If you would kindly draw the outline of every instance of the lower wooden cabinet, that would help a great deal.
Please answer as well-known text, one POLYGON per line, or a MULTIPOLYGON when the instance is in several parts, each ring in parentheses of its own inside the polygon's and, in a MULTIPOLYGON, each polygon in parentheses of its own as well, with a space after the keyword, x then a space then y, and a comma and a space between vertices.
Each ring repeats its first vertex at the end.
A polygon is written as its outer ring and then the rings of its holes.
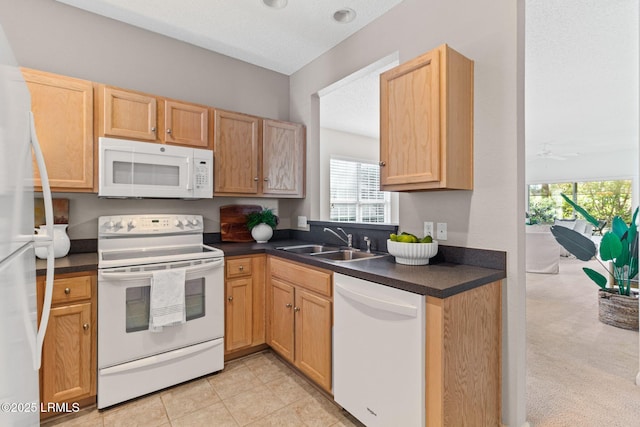
POLYGON ((267 342, 277 353, 290 362, 325 390, 331 393, 332 381, 332 272, 277 258, 270 257, 268 270, 269 280, 267 299, 267 342))
MULTIPOLYGON (((40 400, 46 406, 51 403, 71 403, 87 404, 95 402, 97 365, 96 350, 96 320, 97 316, 96 305, 96 274, 74 273, 55 276, 50 315, 44 340, 40 373, 40 400)), ((44 297, 45 278, 41 276, 37 279, 38 291, 38 307, 41 314, 44 297)), ((44 412, 43 417, 56 415, 52 412, 44 412)))
POLYGON ((261 255, 249 256, 226 257, 225 282, 225 355, 242 350, 255 347, 265 343, 265 273, 266 255, 261 255))
POLYGON ((502 300, 501 291, 502 283, 497 281, 443 299, 426 296, 426 374, 425 378, 426 408, 426 426, 432 426, 501 426, 501 413, 502 321, 501 314, 502 300))

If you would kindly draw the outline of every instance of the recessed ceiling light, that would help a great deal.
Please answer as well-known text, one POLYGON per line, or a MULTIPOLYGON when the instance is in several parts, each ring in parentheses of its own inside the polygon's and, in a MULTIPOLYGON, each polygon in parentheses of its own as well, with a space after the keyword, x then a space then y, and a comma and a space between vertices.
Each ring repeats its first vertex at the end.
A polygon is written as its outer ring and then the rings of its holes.
POLYGON ((349 8, 342 8, 344 9, 337 10, 333 15, 334 20, 341 23, 349 23, 353 21, 356 17, 356 12, 353 10, 349 8))
POLYGON ((288 0, 262 0, 265 5, 269 7, 277 9, 281 9, 287 6, 288 0))

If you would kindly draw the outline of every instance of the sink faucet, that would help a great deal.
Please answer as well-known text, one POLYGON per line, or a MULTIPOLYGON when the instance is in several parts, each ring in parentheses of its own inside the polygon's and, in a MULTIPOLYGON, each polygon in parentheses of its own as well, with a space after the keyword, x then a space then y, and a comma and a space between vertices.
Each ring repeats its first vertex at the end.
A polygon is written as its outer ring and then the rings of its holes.
POLYGON ((337 230, 343 233, 346 238, 346 239, 337 234, 336 232, 330 229, 325 227, 324 230, 325 232, 329 232, 346 244, 347 244, 348 248, 352 248, 352 234, 347 234, 342 228, 338 227, 337 226, 337 230))

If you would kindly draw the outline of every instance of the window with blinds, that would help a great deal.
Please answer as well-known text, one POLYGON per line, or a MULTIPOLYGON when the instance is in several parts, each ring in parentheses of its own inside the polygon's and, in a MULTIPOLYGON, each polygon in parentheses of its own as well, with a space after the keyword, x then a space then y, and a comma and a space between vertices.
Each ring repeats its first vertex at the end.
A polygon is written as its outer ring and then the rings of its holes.
POLYGON ((380 170, 377 164, 334 158, 330 158, 330 217, 332 221, 379 223, 385 223, 390 222, 390 196, 388 192, 379 191, 380 185, 380 170))

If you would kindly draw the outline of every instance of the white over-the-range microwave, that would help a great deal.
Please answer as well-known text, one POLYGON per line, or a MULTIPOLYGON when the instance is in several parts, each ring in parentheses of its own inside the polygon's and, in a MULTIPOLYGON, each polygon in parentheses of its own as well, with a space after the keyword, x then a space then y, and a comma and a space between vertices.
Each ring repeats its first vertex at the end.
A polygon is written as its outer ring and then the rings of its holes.
POLYGON ((210 150, 151 143, 120 139, 101 137, 99 141, 99 185, 98 196, 120 198, 169 198, 196 199, 213 197, 213 152, 210 150))

